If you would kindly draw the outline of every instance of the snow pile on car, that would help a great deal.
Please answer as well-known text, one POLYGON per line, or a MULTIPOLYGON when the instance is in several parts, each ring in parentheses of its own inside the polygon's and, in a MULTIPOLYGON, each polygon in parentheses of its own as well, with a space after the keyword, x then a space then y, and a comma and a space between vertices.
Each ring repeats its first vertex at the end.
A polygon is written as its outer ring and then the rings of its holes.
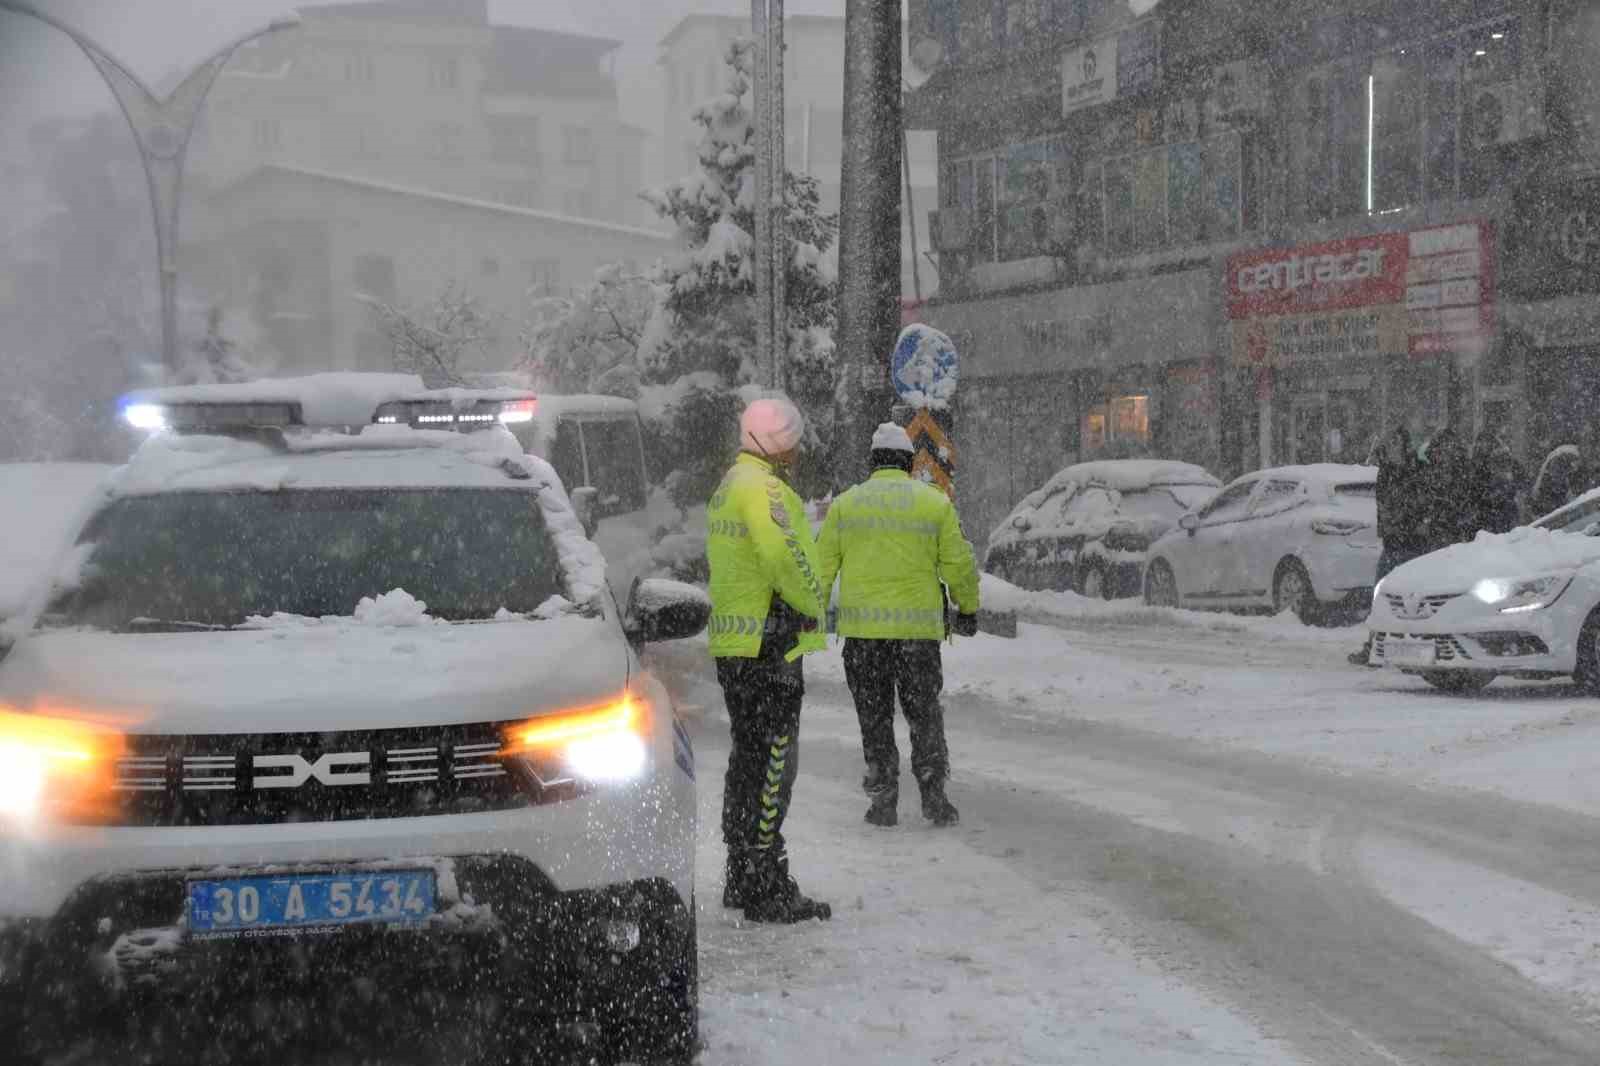
POLYGON ((1463 590, 1484 578, 1517 578, 1571 570, 1600 560, 1600 538, 1534 527, 1522 527, 1503 534, 1479 532, 1473 541, 1452 545, 1412 561, 1396 569, 1389 580, 1438 591, 1463 590))
POLYGON ((0 463, 0 496, 6 516, 6 535, 0 539, 0 617, 14 616, 25 609, 29 596, 44 580, 88 510, 98 502, 113 467, 90 463, 0 463))
POLYGON ((990 547, 1017 539, 1019 534, 1014 523, 1019 516, 1028 516, 1031 526, 1038 528, 1052 526, 1052 516, 1038 514, 1040 507, 1053 496, 1074 486, 1103 488, 1114 493, 1141 492, 1164 486, 1197 486, 1213 490, 1221 487, 1221 482, 1200 466, 1179 461, 1131 459, 1092 461, 1073 465, 1060 470, 1038 489, 1026 496, 989 535, 990 547))

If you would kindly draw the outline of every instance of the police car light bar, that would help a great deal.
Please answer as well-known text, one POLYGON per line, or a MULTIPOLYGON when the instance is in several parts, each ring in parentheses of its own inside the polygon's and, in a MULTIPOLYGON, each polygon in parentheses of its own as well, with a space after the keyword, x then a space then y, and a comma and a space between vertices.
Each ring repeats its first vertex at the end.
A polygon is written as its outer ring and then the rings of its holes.
POLYGON ((496 424, 517 424, 531 422, 538 404, 535 397, 529 395, 508 399, 484 399, 463 403, 450 399, 427 399, 395 401, 379 405, 372 421, 384 425, 408 425, 420 428, 461 429, 474 429, 496 424))
POLYGON ((192 402, 164 403, 131 402, 124 405, 121 412, 124 421, 133 428, 153 432, 168 430, 195 432, 277 428, 301 425, 300 405, 295 403, 253 402, 192 402))

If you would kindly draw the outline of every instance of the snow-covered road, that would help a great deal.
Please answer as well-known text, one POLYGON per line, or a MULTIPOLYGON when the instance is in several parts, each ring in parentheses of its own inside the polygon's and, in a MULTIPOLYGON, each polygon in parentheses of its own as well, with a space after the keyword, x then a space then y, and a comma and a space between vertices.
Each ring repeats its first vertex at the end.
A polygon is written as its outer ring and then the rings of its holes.
POLYGON ((726 744, 721 704, 691 645, 659 657, 691 710, 698 708, 702 807, 700 897, 705 1063, 1063 1063, 1574 1064, 1600 1060, 1600 704, 1568 685, 1499 683, 1477 699, 1439 696, 1417 681, 1345 665, 1356 631, 1310 630, 1276 619, 1217 618, 1063 600, 1035 608, 1017 641, 962 641, 946 653, 947 717, 962 826, 935 832, 917 817, 913 790, 902 796, 902 826, 886 831, 861 824, 859 738, 835 651, 809 660, 801 777, 789 830, 796 871, 806 889, 836 903, 834 922, 786 930, 744 926, 718 906, 722 852, 714 830, 726 744))

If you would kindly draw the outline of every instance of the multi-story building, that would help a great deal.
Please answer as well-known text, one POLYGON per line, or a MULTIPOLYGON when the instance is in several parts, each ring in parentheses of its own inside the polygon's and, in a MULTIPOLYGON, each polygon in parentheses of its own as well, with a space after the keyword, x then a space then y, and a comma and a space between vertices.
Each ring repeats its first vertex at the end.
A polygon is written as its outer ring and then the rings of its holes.
POLYGON ((1072 459, 1139 452, 1198 461, 1225 475, 1283 462, 1362 461, 1385 426, 1508 427, 1525 457, 1584 434, 1600 382, 1600 193, 1593 79, 1584 75, 1600 52, 1600 18, 1579 0, 1351 0, 1347 3, 1164 0, 1137 18, 1124 0, 910 0, 911 47, 938 69, 909 100, 907 125, 938 132, 939 201, 931 222, 942 284, 924 318, 954 335, 964 359, 958 418, 961 505, 978 537, 1049 473, 1072 459))
POLYGON ((616 223, 649 225, 654 219, 638 198, 643 132, 622 122, 611 64, 619 41, 489 23, 486 0, 381 0, 305 7, 299 29, 264 38, 238 52, 213 87, 189 158, 190 179, 209 189, 224 186, 264 164, 295 166, 616 223))
MULTIPOLYGON (((843 134, 844 20, 840 17, 801 14, 785 19, 785 162, 792 173, 812 176, 818 180, 823 209, 832 212, 839 208, 843 134)), ((690 173, 698 166, 697 155, 702 129, 691 120, 696 107, 725 90, 727 78, 725 59, 728 44, 752 33, 749 17, 698 13, 679 21, 661 41, 659 63, 663 85, 662 168, 667 182, 690 173)), ((910 205, 902 208, 903 268, 902 291, 908 296, 927 295, 938 288, 938 274, 927 254, 926 210, 936 203, 935 140, 929 131, 908 130, 907 151, 910 169, 910 205), (919 217, 916 234, 911 231, 912 220, 919 217)))

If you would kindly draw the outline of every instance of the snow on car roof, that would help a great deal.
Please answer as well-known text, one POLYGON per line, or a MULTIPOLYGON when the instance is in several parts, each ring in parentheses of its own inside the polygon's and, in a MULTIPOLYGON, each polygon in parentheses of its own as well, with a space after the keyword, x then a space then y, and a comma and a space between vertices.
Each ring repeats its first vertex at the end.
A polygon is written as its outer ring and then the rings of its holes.
POLYGON ((146 495, 169 492, 202 492, 380 488, 477 488, 536 492, 548 530, 556 543, 571 600, 584 604, 605 590, 604 561, 594 543, 588 539, 555 470, 541 458, 525 454, 511 432, 499 426, 471 432, 420 430, 404 426, 366 425, 356 434, 312 430, 283 433, 283 448, 235 437, 161 433, 150 438, 108 486, 113 496, 146 495))
POLYGON ((1479 531, 1473 541, 1450 545, 1398 567, 1384 582, 1391 588, 1424 590, 1430 592, 1465 591, 1484 578, 1519 578, 1574 569, 1600 560, 1600 539, 1551 529, 1523 526, 1502 535, 1479 531))
POLYGON ((1378 472, 1377 467, 1349 464, 1318 463, 1275 467, 1252 472, 1243 477, 1271 477, 1300 480, 1319 485, 1375 482, 1378 472))
POLYGON ((192 385, 140 390, 127 396, 128 403, 160 405, 214 403, 292 403, 300 406, 302 421, 309 426, 354 426, 372 423, 377 408, 386 403, 410 400, 442 401, 465 405, 481 401, 510 400, 524 397, 528 390, 513 388, 467 389, 457 388, 429 389, 418 375, 391 373, 341 372, 231 384, 192 385))
POLYGON ((1039 491, 1048 494, 1069 483, 1098 484, 1120 492, 1143 491, 1153 486, 1179 484, 1220 486, 1220 481, 1202 467, 1185 462, 1166 460, 1128 459, 1092 461, 1076 464, 1057 472, 1039 491))

